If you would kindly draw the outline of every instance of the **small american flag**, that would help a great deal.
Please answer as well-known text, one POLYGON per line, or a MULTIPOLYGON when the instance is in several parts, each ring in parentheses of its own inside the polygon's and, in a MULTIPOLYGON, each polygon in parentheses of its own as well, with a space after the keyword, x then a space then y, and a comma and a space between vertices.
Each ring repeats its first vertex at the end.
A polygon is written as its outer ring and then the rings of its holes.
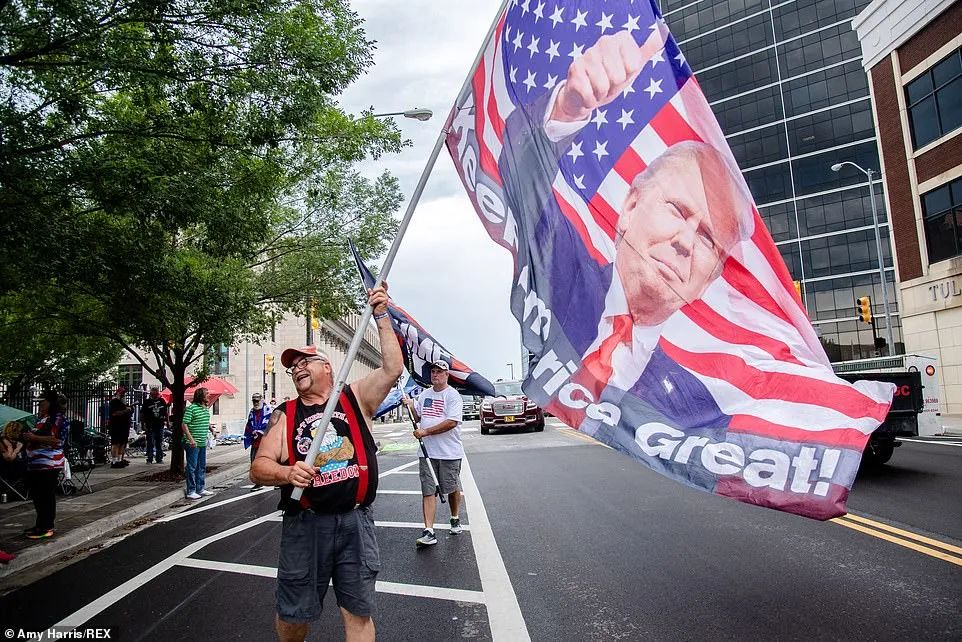
POLYGON ((423 411, 419 414, 423 417, 432 417, 439 418, 444 417, 445 411, 444 399, 430 398, 426 398, 423 403, 423 411))
POLYGON ((683 483, 736 499, 822 519, 842 514, 865 443, 887 414, 893 393, 891 385, 864 381, 853 386, 835 377, 782 259, 756 209, 724 137, 684 57, 652 0, 513 0, 499 18, 479 65, 472 71, 470 92, 457 102, 448 120, 448 148, 479 216, 491 238, 509 250, 515 262, 511 309, 521 324, 523 344, 533 356, 524 392, 563 420, 683 483), (691 248, 681 239, 646 252, 632 240, 652 237, 669 214, 636 204, 643 198, 662 199, 691 229, 691 248), (716 256, 703 281, 696 280, 694 259, 676 264, 657 253, 671 247, 686 256, 716 256), (700 197, 703 208, 694 213, 674 203, 672 189, 682 197, 700 197), (653 321, 644 320, 648 305, 669 311, 653 321), (670 181, 696 168, 680 191, 670 181))

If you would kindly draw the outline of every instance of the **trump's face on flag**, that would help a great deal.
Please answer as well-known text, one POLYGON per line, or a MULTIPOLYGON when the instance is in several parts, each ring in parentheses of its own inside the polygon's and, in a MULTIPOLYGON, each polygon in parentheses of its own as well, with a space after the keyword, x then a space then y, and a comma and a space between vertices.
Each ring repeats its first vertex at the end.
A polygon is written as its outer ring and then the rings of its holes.
POLYGON ((727 161, 718 151, 703 143, 690 141, 673 145, 634 179, 618 221, 615 264, 634 324, 650 326, 660 324, 686 303, 701 297, 707 287, 719 274, 729 251, 739 238, 738 220, 752 205, 738 190, 727 161))

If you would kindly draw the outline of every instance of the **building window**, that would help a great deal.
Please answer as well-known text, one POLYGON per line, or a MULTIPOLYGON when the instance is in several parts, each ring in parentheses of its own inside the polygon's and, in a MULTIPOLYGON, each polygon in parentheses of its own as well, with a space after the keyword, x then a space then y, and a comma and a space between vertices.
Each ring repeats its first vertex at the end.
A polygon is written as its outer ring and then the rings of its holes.
POLYGON ((216 375, 225 375, 229 373, 229 346, 222 344, 218 344, 210 349, 208 356, 208 368, 211 374, 216 375))
POLYGON ((139 389, 143 379, 143 369, 141 365, 137 364, 124 364, 119 366, 118 380, 118 384, 123 386, 129 390, 139 389))
POLYGON ((962 254, 962 179, 958 179, 923 195, 922 200, 924 225, 930 264, 962 254))
POLYGON ((962 50, 956 50, 906 86, 909 121, 915 150, 951 132, 962 125, 962 50))

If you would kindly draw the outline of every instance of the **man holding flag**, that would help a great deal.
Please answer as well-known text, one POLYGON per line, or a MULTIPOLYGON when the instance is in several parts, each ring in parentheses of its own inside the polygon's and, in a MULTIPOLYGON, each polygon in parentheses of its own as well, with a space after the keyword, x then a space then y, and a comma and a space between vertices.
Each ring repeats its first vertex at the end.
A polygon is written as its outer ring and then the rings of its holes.
POLYGON ((307 635, 309 623, 319 618, 328 583, 332 581, 348 640, 374 640, 375 579, 381 566, 371 505, 375 499, 378 482, 377 450, 371 430, 371 417, 401 374, 403 367, 400 348, 394 338, 386 310, 386 286, 368 289, 368 305, 372 306, 379 332, 383 366, 344 388, 314 461, 305 461, 334 388, 333 372, 329 358, 315 346, 285 349, 280 359, 293 381, 298 397, 280 405, 274 412, 251 467, 250 478, 256 484, 281 486, 282 496, 279 507, 284 513, 277 577, 276 631, 281 641, 303 641, 307 635), (291 500, 294 487, 305 489, 299 501, 291 500))
POLYGON ((450 511, 451 533, 456 535, 462 532, 459 516, 461 493, 460 470, 464 452, 460 430, 462 421, 463 401, 460 394, 448 384, 448 366, 445 361, 439 360, 431 365, 431 375, 432 387, 425 390, 413 401, 405 395, 403 401, 420 425, 412 435, 422 443, 422 452, 419 458, 419 476, 421 485, 424 531, 416 541, 418 547, 432 546, 437 543, 434 527, 436 510, 436 494, 447 495, 450 511), (428 466, 435 468, 433 476, 428 466))

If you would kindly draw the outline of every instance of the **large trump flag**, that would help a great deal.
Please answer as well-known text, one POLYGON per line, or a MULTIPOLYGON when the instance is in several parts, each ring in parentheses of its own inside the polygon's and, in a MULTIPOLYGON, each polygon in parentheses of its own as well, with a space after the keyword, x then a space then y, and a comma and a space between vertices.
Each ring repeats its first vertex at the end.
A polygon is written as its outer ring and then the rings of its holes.
POLYGON ((894 392, 890 383, 862 382, 852 385, 835 377, 780 256, 761 219, 719 127, 685 59, 652 1, 611 0, 572 2, 512 2, 504 12, 472 78, 472 91, 449 114, 447 146, 478 214, 490 237, 511 252, 514 262, 511 310, 521 324, 523 344, 534 355, 524 392, 567 423, 683 483, 727 497, 824 520, 842 514, 865 444, 887 413, 894 392))

